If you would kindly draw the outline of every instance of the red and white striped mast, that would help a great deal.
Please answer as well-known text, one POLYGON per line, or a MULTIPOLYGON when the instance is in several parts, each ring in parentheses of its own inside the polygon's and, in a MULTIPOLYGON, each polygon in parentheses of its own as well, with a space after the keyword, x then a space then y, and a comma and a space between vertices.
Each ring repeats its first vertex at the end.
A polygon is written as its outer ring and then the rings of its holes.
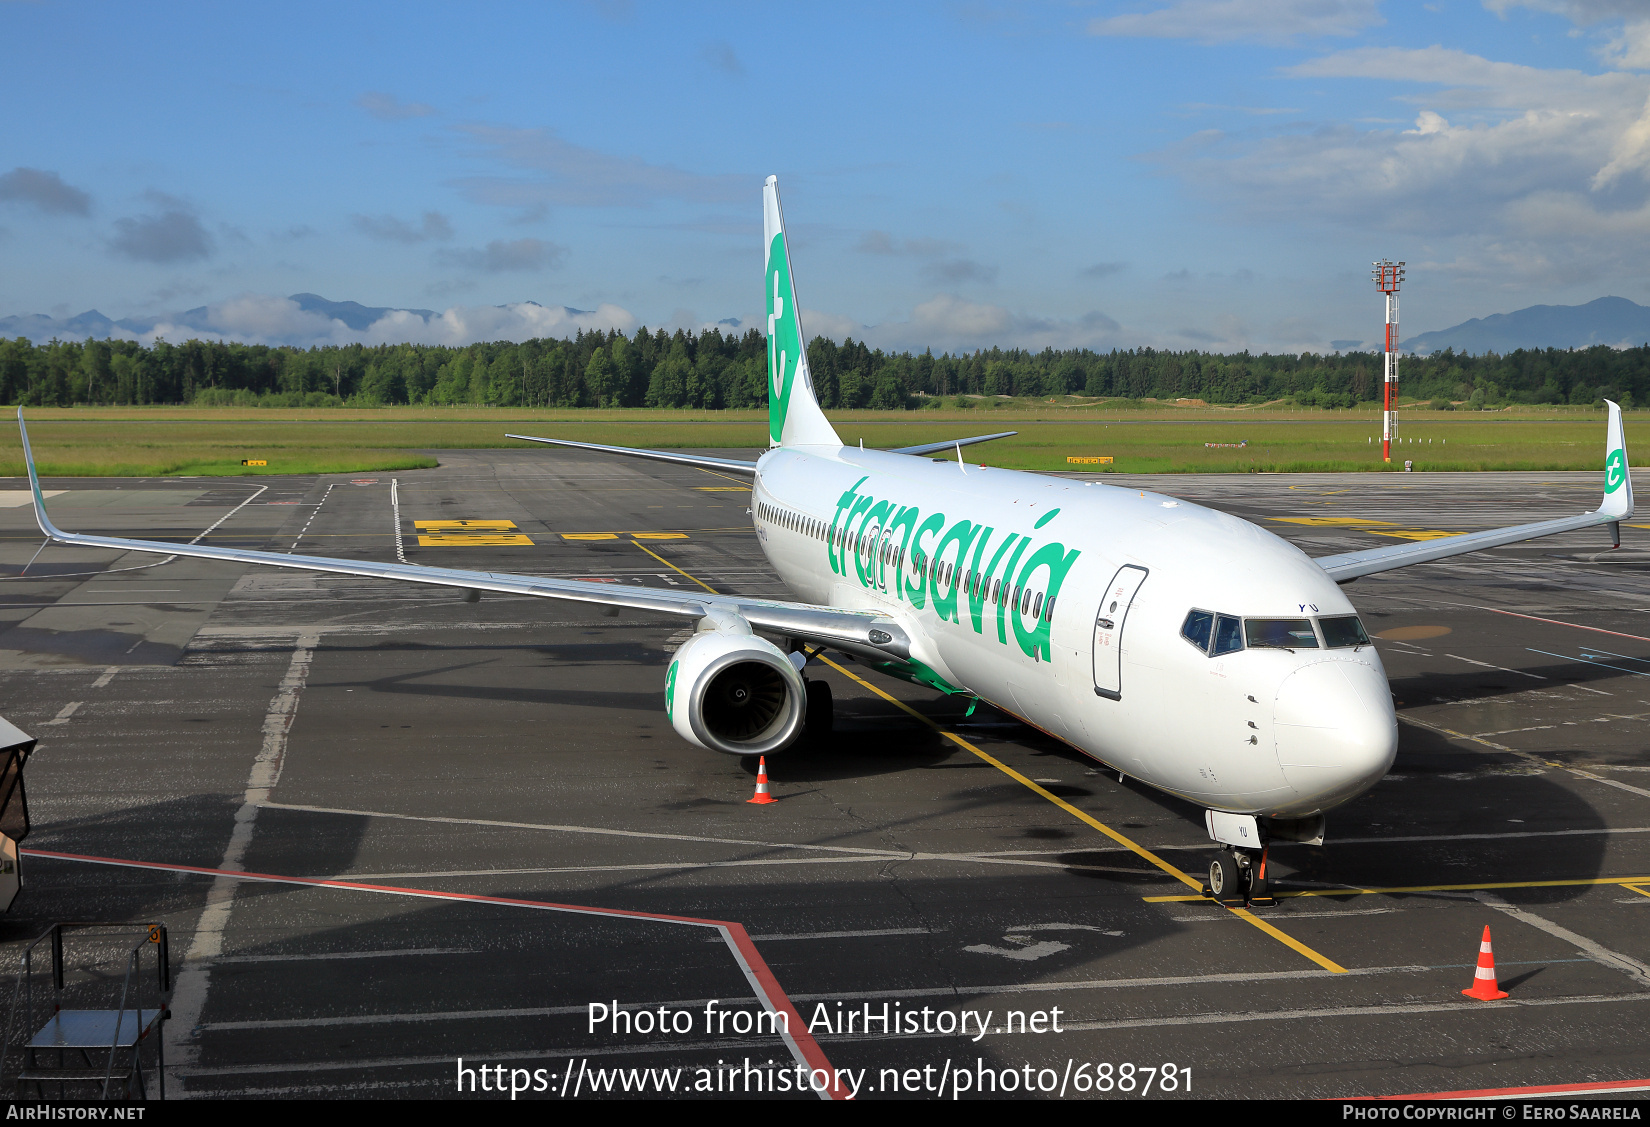
POLYGON ((1391 444, 1396 435, 1396 418, 1398 369, 1399 311, 1398 292, 1404 276, 1405 263, 1382 260, 1373 263, 1372 273, 1378 289, 1386 295, 1386 315, 1384 349, 1383 408, 1383 461, 1391 463, 1391 444))

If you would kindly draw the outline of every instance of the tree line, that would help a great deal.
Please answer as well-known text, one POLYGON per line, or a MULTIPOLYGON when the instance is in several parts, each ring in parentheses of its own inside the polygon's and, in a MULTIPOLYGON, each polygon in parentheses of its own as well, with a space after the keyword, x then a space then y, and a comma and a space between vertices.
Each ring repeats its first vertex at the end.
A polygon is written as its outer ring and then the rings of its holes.
MULTIPOLYGON (((171 342, 0 340, 0 403, 34 406, 175 404, 276 406, 483 405, 500 406, 753 408, 767 404, 766 338, 759 332, 641 330, 631 334, 582 330, 575 338, 483 343, 460 347, 401 344, 299 348, 198 340, 171 342)), ((1044 397, 1074 395, 1135 400, 1192 398, 1221 405, 1288 400, 1303 406, 1346 408, 1380 399, 1382 359, 1379 353, 1223 354, 1189 351, 980 349, 971 353, 885 352, 861 342, 814 338, 808 350, 816 387, 826 408, 905 409, 951 397, 964 406, 983 396, 1044 397)), ((1512 404, 1593 404, 1608 396, 1625 404, 1650 401, 1650 345, 1628 349, 1530 350, 1472 356, 1450 352, 1402 359, 1400 387, 1406 399, 1434 400, 1438 406, 1494 407, 1512 404)))

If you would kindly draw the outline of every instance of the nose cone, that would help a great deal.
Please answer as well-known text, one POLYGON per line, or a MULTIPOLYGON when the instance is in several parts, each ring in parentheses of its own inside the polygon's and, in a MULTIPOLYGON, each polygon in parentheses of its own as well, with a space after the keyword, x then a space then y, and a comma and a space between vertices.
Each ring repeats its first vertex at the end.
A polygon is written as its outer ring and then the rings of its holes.
POLYGON ((1323 660, 1295 670, 1281 683, 1274 702, 1274 728, 1277 757, 1287 779, 1299 794, 1303 813, 1321 811, 1343 802, 1374 785, 1393 764, 1397 743, 1396 721, 1384 672, 1377 666, 1362 660, 1323 660))

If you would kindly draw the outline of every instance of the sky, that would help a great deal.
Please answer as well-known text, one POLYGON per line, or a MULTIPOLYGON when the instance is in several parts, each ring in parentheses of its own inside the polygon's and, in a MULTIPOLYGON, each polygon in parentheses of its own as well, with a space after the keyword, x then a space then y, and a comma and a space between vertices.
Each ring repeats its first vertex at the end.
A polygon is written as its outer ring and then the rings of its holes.
POLYGON ((0 73, 0 313, 161 318, 142 338, 211 335, 169 324, 166 315, 199 306, 217 336, 270 343, 407 340, 442 343, 568 335, 580 328, 762 326, 761 181, 778 175, 805 332, 897 349, 1140 347, 1318 353, 1380 338, 1384 306, 1368 275, 1372 259, 1405 260, 1404 336, 1534 304, 1577 304, 1611 294, 1650 303, 1650 0, 1107 0, 1042 3, 371 3, 130 4, 0 0, 0 36, 11 49, 0 73), (337 301, 433 311, 353 330, 287 300, 306 291, 337 301))

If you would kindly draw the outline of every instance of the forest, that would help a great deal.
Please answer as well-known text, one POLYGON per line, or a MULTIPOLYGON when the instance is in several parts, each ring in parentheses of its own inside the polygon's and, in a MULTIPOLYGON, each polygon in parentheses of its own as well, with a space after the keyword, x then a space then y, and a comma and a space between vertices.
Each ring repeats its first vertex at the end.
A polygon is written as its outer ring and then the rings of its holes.
MULTIPOLYGON (((638 329, 633 335, 593 331, 568 339, 481 343, 459 348, 410 344, 300 348, 195 340, 147 345, 119 340, 58 341, 0 340, 0 403, 30 406, 183 404, 210 406, 375 406, 404 404, 497 406, 753 408, 767 403, 765 338, 753 328, 742 335, 638 329)), ((983 349, 964 354, 888 353, 848 338, 840 344, 818 336, 809 345, 810 366, 826 408, 910 409, 942 402, 966 407, 992 395, 1041 398, 1071 395, 1132 401, 1198 399, 1214 404, 1288 403, 1344 409, 1379 400, 1383 357, 1379 353, 1224 354, 1133 349, 1127 351, 983 349)), ((1403 401, 1426 400, 1443 409, 1485 409, 1517 404, 1593 404, 1610 397, 1629 407, 1650 397, 1650 349, 1646 347, 1530 350, 1472 356, 1449 351, 1400 361, 1403 401)))

